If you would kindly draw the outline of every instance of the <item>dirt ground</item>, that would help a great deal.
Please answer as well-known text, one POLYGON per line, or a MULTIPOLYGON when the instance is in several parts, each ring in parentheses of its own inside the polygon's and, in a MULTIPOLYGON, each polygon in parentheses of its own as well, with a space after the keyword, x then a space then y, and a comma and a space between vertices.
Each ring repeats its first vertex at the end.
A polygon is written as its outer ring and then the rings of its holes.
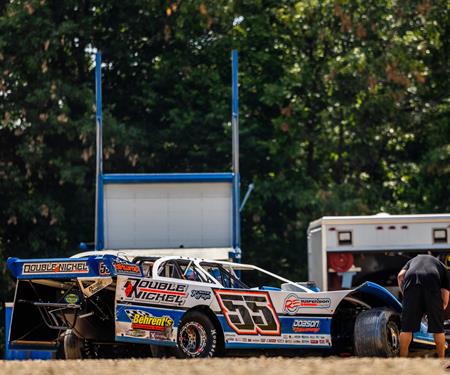
POLYGON ((125 375, 136 374, 189 375, 259 375, 267 374, 274 375, 326 375, 343 374, 347 375, 355 373, 363 375, 416 374, 434 375, 440 373, 450 373, 450 371, 444 371, 444 363, 436 359, 423 359, 419 358, 403 359, 375 359, 365 358, 361 359, 351 358, 347 359, 335 358, 254 358, 239 358, 192 360, 158 359, 117 360, 51 361, 0 361, 0 375, 107 375, 114 374, 125 375))

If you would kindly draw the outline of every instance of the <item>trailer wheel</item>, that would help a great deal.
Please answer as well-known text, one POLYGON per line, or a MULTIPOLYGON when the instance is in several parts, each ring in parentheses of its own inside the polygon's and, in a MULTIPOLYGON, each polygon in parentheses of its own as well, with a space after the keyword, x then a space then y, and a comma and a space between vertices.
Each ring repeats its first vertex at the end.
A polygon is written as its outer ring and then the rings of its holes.
POLYGON ((391 310, 383 308, 375 308, 363 312, 358 315, 356 319, 354 331, 354 347, 355 355, 365 357, 394 357, 399 355, 399 335, 400 334, 399 325, 400 319, 398 314, 391 310))
POLYGON ((67 330, 64 335, 64 340, 63 342, 65 359, 80 359, 84 358, 84 340, 75 335, 72 330, 67 330))
POLYGON ((179 326, 177 336, 177 355, 182 358, 201 358, 212 357, 217 354, 218 349, 218 336, 216 328, 208 317, 204 314, 198 311, 193 311, 186 314, 179 326))

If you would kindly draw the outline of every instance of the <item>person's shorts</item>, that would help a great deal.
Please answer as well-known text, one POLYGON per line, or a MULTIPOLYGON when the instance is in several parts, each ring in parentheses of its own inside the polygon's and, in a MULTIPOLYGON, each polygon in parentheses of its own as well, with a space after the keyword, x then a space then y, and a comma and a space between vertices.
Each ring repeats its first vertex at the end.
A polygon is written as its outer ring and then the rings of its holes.
POLYGON ((404 292, 402 315, 402 328, 401 326, 403 332, 416 332, 420 330, 420 324, 423 316, 427 314, 428 322, 428 333, 444 333, 444 325, 443 327, 444 317, 443 302, 440 290, 429 290, 420 286, 413 286, 407 288, 404 292))

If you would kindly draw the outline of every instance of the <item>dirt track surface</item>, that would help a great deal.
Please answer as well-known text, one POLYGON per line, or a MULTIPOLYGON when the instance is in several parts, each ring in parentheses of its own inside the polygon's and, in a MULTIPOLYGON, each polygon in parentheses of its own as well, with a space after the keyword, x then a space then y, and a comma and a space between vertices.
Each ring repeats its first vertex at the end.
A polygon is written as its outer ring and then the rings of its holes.
POLYGON ((189 360, 161 359, 114 360, 54 361, 0 361, 0 375, 108 375, 115 374, 122 375, 141 374, 180 375, 261 375, 265 374, 276 375, 320 375, 349 374, 385 375, 394 374, 398 375, 425 374, 430 375, 450 373, 450 371, 444 371, 444 362, 434 359, 422 359, 418 358, 404 359, 368 359, 306 358, 293 359, 285 358, 230 358, 224 359, 189 360))

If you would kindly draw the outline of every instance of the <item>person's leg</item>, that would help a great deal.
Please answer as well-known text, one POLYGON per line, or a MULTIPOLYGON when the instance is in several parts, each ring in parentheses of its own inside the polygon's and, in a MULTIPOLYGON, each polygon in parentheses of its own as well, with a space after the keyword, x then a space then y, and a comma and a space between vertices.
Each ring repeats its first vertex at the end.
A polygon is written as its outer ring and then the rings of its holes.
POLYGON ((419 331, 420 327, 420 323, 423 315, 423 295, 422 288, 418 286, 415 286, 404 289, 404 293, 402 307, 400 340, 400 357, 408 357, 409 347, 412 340, 413 332, 419 331))
POLYGON ((436 346, 436 351, 439 358, 445 358, 445 345, 446 341, 445 337, 445 333, 434 333, 434 339, 436 346))
POLYGON ((436 346, 436 351, 439 358, 445 358, 445 337, 443 321, 444 323, 444 313, 442 297, 439 289, 432 291, 428 290, 426 294, 426 311, 428 319, 428 332, 433 333, 436 346))
POLYGON ((400 357, 408 357, 409 350, 409 346, 412 340, 413 333, 411 332, 401 332, 400 335, 400 357))

